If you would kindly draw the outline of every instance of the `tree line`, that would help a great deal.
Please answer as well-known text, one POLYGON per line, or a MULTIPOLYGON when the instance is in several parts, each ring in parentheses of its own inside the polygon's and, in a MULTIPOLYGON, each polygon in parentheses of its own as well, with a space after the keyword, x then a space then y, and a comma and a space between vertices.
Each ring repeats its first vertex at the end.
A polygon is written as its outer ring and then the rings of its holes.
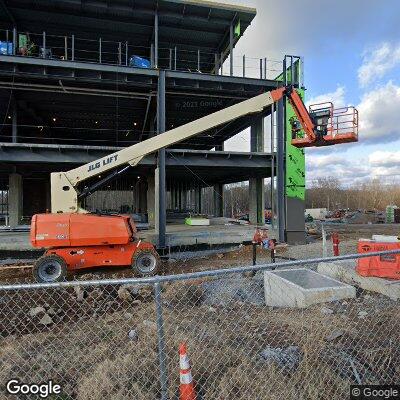
MULTIPOLYGON (((306 189, 305 208, 326 208, 329 210, 348 209, 353 210, 371 210, 384 211, 387 205, 400 205, 400 187, 396 185, 389 185, 382 182, 378 179, 372 179, 364 183, 348 187, 341 184, 337 178, 331 177, 328 177, 311 182, 306 189)), ((224 185, 224 215, 228 217, 236 216, 244 214, 249 211, 249 189, 248 182, 243 182, 236 184, 224 185)), ((213 215, 213 197, 214 193, 212 188, 206 188, 203 192, 203 213, 213 215)), ((265 186, 265 209, 271 209, 271 186, 268 182, 265 186)))

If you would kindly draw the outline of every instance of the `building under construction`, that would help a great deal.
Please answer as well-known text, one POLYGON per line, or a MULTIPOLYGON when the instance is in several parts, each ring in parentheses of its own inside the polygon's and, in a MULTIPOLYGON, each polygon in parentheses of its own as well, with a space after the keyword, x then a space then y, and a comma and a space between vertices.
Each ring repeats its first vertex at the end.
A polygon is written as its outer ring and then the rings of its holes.
MULTIPOLYGON (((239 102, 289 83, 302 87, 302 59, 291 56, 275 64, 263 57, 257 59, 235 54, 235 46, 256 16, 256 9, 200 0, 123 0, 113 1, 59 0, 1 0, 0 8, 0 220, 11 228, 28 223, 32 215, 50 210, 50 172, 68 170, 239 102)), ((249 218, 252 225, 264 225, 264 178, 273 178, 271 201, 273 217, 280 241, 304 242, 304 150, 291 146, 286 103, 282 101, 259 115, 247 116, 147 157, 136 167, 87 199, 86 207, 94 211, 132 213, 148 223, 159 247, 183 244, 224 243, 229 232, 224 225, 191 229, 179 235, 185 216, 204 213, 204 193, 212 193, 211 216, 224 217, 224 185, 249 180, 249 218), (224 151, 224 142, 249 128, 250 152, 224 151), (267 130, 272 137, 265 140, 267 130), (174 242, 168 238, 175 232, 174 242)), ((242 239, 250 239, 255 228, 247 228, 242 239)))

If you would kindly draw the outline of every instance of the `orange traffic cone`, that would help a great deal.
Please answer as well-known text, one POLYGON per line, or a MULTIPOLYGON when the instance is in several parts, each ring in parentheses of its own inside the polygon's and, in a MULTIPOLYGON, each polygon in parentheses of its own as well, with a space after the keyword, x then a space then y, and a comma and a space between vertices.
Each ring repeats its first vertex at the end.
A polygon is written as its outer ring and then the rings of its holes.
POLYGON ((179 348, 180 360, 180 395, 179 400, 196 400, 196 395, 193 381, 189 359, 187 353, 187 348, 185 343, 182 343, 179 348))

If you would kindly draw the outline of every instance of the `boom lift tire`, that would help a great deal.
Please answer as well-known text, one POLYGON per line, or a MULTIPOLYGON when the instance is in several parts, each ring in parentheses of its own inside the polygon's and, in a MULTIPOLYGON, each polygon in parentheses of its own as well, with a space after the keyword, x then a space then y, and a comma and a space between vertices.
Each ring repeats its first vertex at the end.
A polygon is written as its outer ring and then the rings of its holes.
POLYGON ((49 283, 60 282, 65 280, 67 275, 67 264, 63 258, 54 254, 49 255, 45 255, 38 259, 35 263, 33 269, 33 275, 36 282, 43 283, 49 283))
POLYGON ((132 259, 132 268, 135 274, 139 276, 151 276, 156 275, 160 272, 161 268, 161 260, 159 255, 155 249, 146 248, 144 249, 139 249, 133 254, 132 259))

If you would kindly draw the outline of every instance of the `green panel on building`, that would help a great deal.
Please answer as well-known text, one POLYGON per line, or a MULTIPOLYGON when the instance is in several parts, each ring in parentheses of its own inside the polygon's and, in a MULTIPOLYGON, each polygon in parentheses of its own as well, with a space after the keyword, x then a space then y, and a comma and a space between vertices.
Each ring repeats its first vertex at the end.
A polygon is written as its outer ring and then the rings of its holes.
MULTIPOLYGON (((292 107, 287 99, 286 101, 286 119, 285 123, 286 141, 286 168, 285 175, 286 173, 285 192, 288 197, 297 198, 304 201, 305 199, 305 156, 304 149, 297 148, 291 144, 292 137, 291 126, 291 119, 296 117, 292 107)), ((301 76, 302 63, 298 60, 293 63, 293 75, 297 78, 301 76)), ((287 75, 287 82, 292 82, 292 68, 288 67, 286 71, 287 75)), ((296 89, 303 100, 305 100, 305 93, 304 89, 296 89)), ((278 80, 283 81, 283 72, 275 79, 278 80)), ((304 131, 299 131, 298 136, 304 135, 304 131)))
MULTIPOLYGON (((292 197, 300 199, 304 201, 305 199, 305 156, 304 149, 297 148, 291 144, 292 137, 291 132, 291 119, 296 118, 292 107, 287 99, 286 102, 286 120, 285 127, 287 135, 286 136, 286 194, 288 197, 292 197)), ((297 89, 297 91, 304 101, 304 89, 297 89)))
POLYGON ((236 37, 240 37, 242 32, 241 31, 241 21, 239 20, 236 25, 234 29, 234 33, 236 37))

